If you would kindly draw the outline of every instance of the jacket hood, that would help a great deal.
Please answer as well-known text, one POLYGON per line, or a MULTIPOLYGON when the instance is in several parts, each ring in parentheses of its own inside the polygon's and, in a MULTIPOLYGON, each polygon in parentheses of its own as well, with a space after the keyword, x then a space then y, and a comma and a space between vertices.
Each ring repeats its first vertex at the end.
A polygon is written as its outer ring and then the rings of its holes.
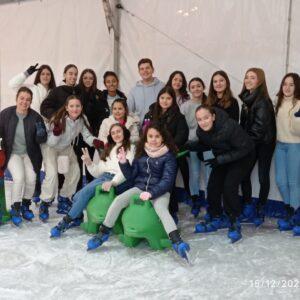
POLYGON ((145 85, 142 81, 138 81, 136 84, 136 87, 150 87, 155 86, 159 84, 160 84, 160 80, 158 78, 154 77, 153 83, 152 81, 150 84, 145 85))

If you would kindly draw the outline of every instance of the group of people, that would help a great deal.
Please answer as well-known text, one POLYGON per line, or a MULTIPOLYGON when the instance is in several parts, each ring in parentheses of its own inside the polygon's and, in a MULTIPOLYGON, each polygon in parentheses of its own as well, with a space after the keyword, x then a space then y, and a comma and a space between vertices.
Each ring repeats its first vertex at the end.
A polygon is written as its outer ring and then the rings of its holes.
POLYGON ((286 217, 277 221, 280 230, 293 230, 294 235, 300 235, 300 159, 298 153, 300 149, 300 79, 297 73, 288 73, 283 77, 274 106, 268 93, 264 71, 259 68, 252 68, 246 71, 240 96, 242 104, 240 113, 238 101, 233 96, 228 75, 223 71, 217 71, 212 75, 207 96, 204 81, 198 77, 193 77, 188 83, 183 72, 174 70, 166 84, 154 77, 154 68, 150 58, 143 58, 138 63, 138 70, 141 78, 126 96, 118 89, 119 81, 115 72, 107 71, 103 77, 106 90, 97 90, 97 76, 92 69, 83 69, 77 85, 78 68, 74 65, 67 65, 64 70, 64 81, 57 87, 52 69, 47 65, 29 67, 26 71, 12 78, 8 85, 17 90, 16 105, 4 109, 0 114, 0 136, 5 157, 0 167, 9 170, 13 178, 11 215, 13 224, 19 225, 23 219, 31 220, 34 216, 30 208, 32 199, 40 198, 39 216, 42 221, 49 219, 49 207, 58 193, 57 213, 67 214, 51 231, 51 236, 58 237, 69 228, 79 225, 83 219, 83 211, 94 194, 96 186, 101 185, 103 191, 108 191, 114 186, 118 196, 110 207, 98 234, 88 242, 88 249, 96 248, 106 241, 122 209, 129 205, 130 198, 135 194, 139 194, 142 201, 151 201, 177 253, 184 257, 190 246, 183 241, 177 228, 178 201, 175 186, 177 171, 181 172, 185 190, 192 201, 192 214, 198 215, 203 202, 200 187, 201 168, 204 162, 207 186, 206 197, 208 206, 205 221, 196 225, 195 231, 199 233, 211 232, 223 228, 228 228, 228 237, 234 243, 242 238, 240 222, 247 220, 258 226, 264 222, 264 211, 270 188, 270 165, 275 150, 276 182, 286 207, 286 217), (257 161, 260 187, 259 199, 255 204, 252 200, 251 173, 257 161), (24 85, 25 79, 37 71, 33 85, 24 85), (63 176, 57 173, 63 160, 68 167, 63 176), (45 177, 41 184, 40 173, 43 164, 45 177), (81 184, 87 166, 87 184, 81 184), (241 184, 243 202, 240 201, 238 191, 241 184), (188 155, 175 155, 188 149, 188 155))

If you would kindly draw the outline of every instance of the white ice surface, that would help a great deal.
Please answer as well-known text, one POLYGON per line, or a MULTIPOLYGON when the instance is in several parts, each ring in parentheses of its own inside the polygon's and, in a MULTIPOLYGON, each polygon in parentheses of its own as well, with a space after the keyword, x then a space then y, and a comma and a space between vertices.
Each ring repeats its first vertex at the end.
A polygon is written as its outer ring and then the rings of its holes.
POLYGON ((114 235, 100 248, 93 252, 86 252, 86 242, 90 237, 78 228, 67 231, 62 238, 55 240, 49 238, 49 230, 61 219, 51 207, 51 220, 43 225, 36 217, 32 223, 24 222, 20 228, 16 228, 10 223, 0 227, 0 299, 140 299, 300 299, 300 238, 292 237, 291 233, 281 233, 275 228, 276 220, 267 220, 262 228, 256 229, 251 225, 243 225, 243 240, 233 245, 229 243, 225 230, 207 235, 194 234, 193 229, 196 221, 189 213, 189 209, 185 204, 181 205, 180 224, 183 238, 190 244, 192 265, 188 265, 171 250, 153 251, 144 243, 133 249, 124 247, 114 235), (259 287, 254 287, 256 279, 259 287))

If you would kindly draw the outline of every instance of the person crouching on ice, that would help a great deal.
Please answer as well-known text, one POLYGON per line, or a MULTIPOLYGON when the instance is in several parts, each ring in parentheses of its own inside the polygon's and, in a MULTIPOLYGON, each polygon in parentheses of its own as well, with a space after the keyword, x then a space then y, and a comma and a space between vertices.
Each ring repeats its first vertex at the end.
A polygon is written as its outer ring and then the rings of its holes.
POLYGON ((170 195, 170 191, 172 190, 176 177, 177 170, 175 153, 176 147, 167 131, 154 123, 147 128, 138 144, 134 160, 131 166, 127 159, 124 147, 120 149, 118 156, 120 167, 126 179, 134 181, 134 186, 130 189, 116 197, 115 201, 111 205, 107 213, 105 220, 101 226, 98 234, 88 241, 88 250, 94 249, 102 245, 109 237, 109 235, 121 211, 128 206, 133 195, 139 194, 142 201, 151 201, 155 210, 161 221, 172 243, 174 250, 182 257, 186 258, 186 252, 189 251, 189 245, 182 241, 174 221, 168 210, 170 195))
POLYGON ((80 170, 78 164, 77 158, 74 152, 72 144, 75 138, 81 133, 85 142, 89 145, 98 148, 103 147, 103 143, 91 134, 88 128, 88 124, 85 117, 82 112, 82 104, 79 98, 75 95, 72 95, 67 98, 65 105, 51 118, 49 125, 48 136, 47 143, 42 147, 42 151, 46 176, 42 184, 40 199, 42 200, 39 211, 39 216, 42 221, 46 221, 49 217, 49 212, 48 210, 49 204, 55 197, 58 186, 58 179, 57 172, 58 168, 57 157, 60 155, 68 156, 69 162, 69 169, 65 176, 64 184, 61 189, 58 201, 60 202, 64 202, 71 207, 70 200, 76 189, 80 176, 80 170))
POLYGON ((117 155, 121 147, 126 154, 125 158, 131 163, 134 157, 134 146, 130 144, 130 133, 128 129, 119 123, 111 125, 107 139, 107 145, 102 153, 100 157, 100 162, 97 164, 93 163, 90 157, 87 149, 83 149, 83 154, 82 159, 87 166, 89 172, 96 178, 78 192, 73 197, 73 203, 72 207, 68 213, 58 225, 51 229, 51 237, 58 237, 69 228, 80 224, 83 219, 83 211, 87 206, 90 200, 94 195, 96 186, 101 185, 104 191, 109 191, 112 186, 116 186, 125 181, 125 179, 119 165, 119 161, 117 155))

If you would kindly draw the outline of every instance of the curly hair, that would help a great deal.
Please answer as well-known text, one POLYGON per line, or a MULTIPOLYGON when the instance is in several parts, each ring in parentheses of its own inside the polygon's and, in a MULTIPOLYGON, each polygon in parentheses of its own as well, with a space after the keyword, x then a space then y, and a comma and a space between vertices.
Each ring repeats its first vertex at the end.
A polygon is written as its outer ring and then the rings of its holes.
POLYGON ((147 141, 147 136, 148 132, 150 129, 154 129, 159 132, 159 133, 162 137, 162 141, 164 145, 166 145, 171 152, 176 153, 177 153, 177 148, 172 137, 169 133, 165 128, 165 127, 160 124, 156 122, 153 122, 152 124, 147 127, 140 140, 137 145, 135 157, 136 159, 142 157, 146 153, 144 149, 145 148, 145 144, 147 141))

